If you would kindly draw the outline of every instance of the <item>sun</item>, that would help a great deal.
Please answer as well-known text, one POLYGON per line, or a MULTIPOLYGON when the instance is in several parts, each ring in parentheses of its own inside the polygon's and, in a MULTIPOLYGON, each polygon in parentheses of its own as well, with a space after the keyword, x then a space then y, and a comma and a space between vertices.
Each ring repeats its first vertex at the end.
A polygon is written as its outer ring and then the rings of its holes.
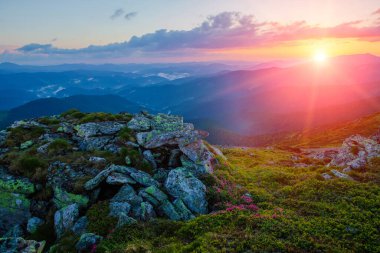
POLYGON ((318 50, 314 53, 313 60, 318 63, 322 63, 326 62, 327 58, 328 58, 327 53, 323 50, 318 50))

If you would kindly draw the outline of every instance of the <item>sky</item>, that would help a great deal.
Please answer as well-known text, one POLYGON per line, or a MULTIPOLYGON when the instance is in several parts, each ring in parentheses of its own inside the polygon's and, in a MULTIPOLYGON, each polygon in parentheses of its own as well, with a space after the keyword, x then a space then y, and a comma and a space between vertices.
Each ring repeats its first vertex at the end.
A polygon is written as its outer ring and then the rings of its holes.
POLYGON ((380 56, 380 2, 376 0, 188 0, 35 0, 0 0, 0 62, 8 61, 17 63, 42 65, 47 64, 84 62, 89 63, 171 62, 194 61, 255 61, 306 58, 321 50, 332 56, 346 54, 359 54, 368 53, 380 56))

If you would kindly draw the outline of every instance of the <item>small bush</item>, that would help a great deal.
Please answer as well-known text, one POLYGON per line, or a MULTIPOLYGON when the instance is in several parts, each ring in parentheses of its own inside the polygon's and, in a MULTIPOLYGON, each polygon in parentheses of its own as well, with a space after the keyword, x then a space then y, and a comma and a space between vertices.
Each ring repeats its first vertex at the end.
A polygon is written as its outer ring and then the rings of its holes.
POLYGON ((10 168, 11 172, 23 175, 24 176, 34 179, 37 181, 44 181, 44 180, 46 176, 46 171, 48 166, 47 162, 36 156, 32 156, 27 154, 24 154, 16 160, 12 162, 10 168), (37 174, 36 176, 36 172, 38 172, 37 174))
POLYGON ((152 168, 149 162, 147 162, 144 158, 140 153, 140 152, 134 149, 130 148, 122 148, 120 152, 119 164, 125 164, 125 157, 128 156, 131 160, 131 166, 132 166, 142 171, 146 172, 150 174, 153 174, 152 168))
POLYGON ((39 123, 50 126, 51 125, 59 124, 60 122, 60 120, 55 118, 47 117, 42 117, 44 118, 40 118, 39 121, 38 119, 39 123))
POLYGON ((76 109, 71 109, 61 114, 61 117, 75 119, 80 119, 84 117, 85 115, 85 113, 83 113, 76 109))
POLYGON ((135 139, 134 135, 133 130, 129 129, 131 128, 126 127, 124 128, 120 131, 119 130, 118 137, 123 141, 130 141, 134 142, 135 140, 135 139))
POLYGON ((46 132, 45 131, 44 129, 40 127, 33 127, 29 129, 21 127, 19 127, 11 129, 6 141, 6 145, 9 147, 13 147, 18 146, 22 143, 26 142, 27 141, 35 139, 39 137, 46 132))
POLYGON ((63 139, 56 139, 49 145, 47 150, 49 155, 61 155, 66 153, 71 150, 72 147, 71 146, 67 140, 63 139))
POLYGON ((86 215, 87 215, 89 223, 88 226, 88 231, 102 236, 105 237, 111 233, 116 226, 117 222, 117 218, 109 217, 109 202, 107 201, 103 201, 95 204, 91 206, 86 215))

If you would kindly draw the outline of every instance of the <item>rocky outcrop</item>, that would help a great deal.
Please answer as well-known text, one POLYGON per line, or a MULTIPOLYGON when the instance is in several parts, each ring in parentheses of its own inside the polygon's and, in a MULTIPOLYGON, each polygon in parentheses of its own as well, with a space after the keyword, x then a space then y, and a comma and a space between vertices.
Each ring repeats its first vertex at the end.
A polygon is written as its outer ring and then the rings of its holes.
POLYGON ((358 169, 364 167, 371 158, 375 157, 380 156, 380 144, 372 139, 363 137, 359 135, 355 135, 348 138, 344 141, 340 150, 336 156, 332 160, 329 165, 332 166, 336 166, 353 169, 358 169))
MULTIPOLYGON (((333 177, 338 178, 350 180, 354 180, 350 175, 346 174, 352 170, 356 170, 361 168, 365 168, 372 158, 376 157, 380 157, 380 130, 375 134, 369 138, 364 137, 359 135, 355 135, 345 139, 341 147, 337 150, 334 149, 333 152, 329 152, 329 157, 332 161, 326 166, 331 167, 342 167, 341 171, 334 169, 331 170, 330 173, 323 173, 322 177, 326 180, 332 179, 333 177)), ((326 155, 321 154, 312 158, 318 159, 326 159, 326 155)))
MULTIPOLYGON (((203 140, 209 134, 203 131, 196 130, 192 124, 184 123, 182 117, 162 114, 152 115, 144 112, 133 116, 109 117, 112 121, 80 123, 86 121, 71 117, 66 118, 58 117, 16 122, 9 130, 0 132, 0 147, 6 155, 9 150, 17 150, 31 156, 32 168, 38 176, 31 175, 33 183, 27 178, 12 175, 4 168, 0 168, 0 233, 12 237, 20 249, 25 245, 31 249, 39 243, 22 239, 39 232, 39 228, 44 229, 54 223, 55 238, 59 241, 69 235, 76 236, 78 240, 76 246, 78 252, 92 251, 102 238, 88 231, 90 224, 89 210, 93 204, 105 201, 108 205, 107 215, 117 219, 117 225, 109 230, 129 224, 149 221, 158 217, 185 221, 208 212, 208 204, 206 198, 206 187, 200 179, 204 174, 212 173, 217 162, 216 156, 223 158, 223 154, 218 149, 206 144, 203 140), (26 133, 27 138, 8 141, 9 131, 26 133), (15 147, 7 147, 7 143, 15 143, 15 147), (38 122, 47 122, 45 125, 38 122)), ((30 174, 29 170, 21 173, 30 174)), ((54 247, 60 247, 58 242, 54 247)))

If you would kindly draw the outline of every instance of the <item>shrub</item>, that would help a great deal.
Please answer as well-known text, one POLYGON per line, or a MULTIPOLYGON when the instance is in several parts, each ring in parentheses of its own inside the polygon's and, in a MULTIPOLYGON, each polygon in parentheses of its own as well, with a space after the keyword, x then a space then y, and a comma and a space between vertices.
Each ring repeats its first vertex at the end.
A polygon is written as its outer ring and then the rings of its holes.
POLYGON ((76 109, 71 109, 61 114, 61 117, 75 119, 80 119, 84 117, 85 115, 85 114, 76 109))
POLYGON ((56 139, 51 143, 50 143, 47 150, 49 155, 61 155, 71 150, 71 146, 67 140, 63 139, 56 139))
POLYGON ((49 117, 42 117, 44 118, 40 118, 39 121, 38 119, 39 123, 46 125, 50 125, 48 126, 58 124, 60 123, 60 120, 55 118, 49 117))
POLYGON ((43 134, 45 133, 45 129, 40 127, 24 128, 20 126, 12 129, 10 131, 6 141, 6 145, 9 147, 19 146, 21 144, 27 141, 35 139, 39 137, 43 134))
POLYGON ((103 201, 95 204, 91 206, 86 215, 87 215, 89 223, 88 226, 88 231, 102 236, 105 237, 109 235, 113 230, 115 227, 117 223, 117 219, 113 217, 109 217, 109 202, 107 201, 103 201))
POLYGON ((127 148, 123 147, 120 152, 119 154, 119 158, 117 162, 119 164, 124 165, 125 163, 125 157, 127 156, 130 158, 131 162, 131 166, 132 166, 142 171, 146 172, 150 174, 153 174, 152 168, 149 162, 146 161, 139 151, 132 148, 127 148))
POLYGON ((27 177, 35 179, 37 181, 44 181, 44 180, 46 176, 46 171, 48 166, 47 162, 36 156, 32 156, 27 154, 24 154, 12 162, 10 168, 11 172, 17 173, 27 177), (38 172, 37 174, 35 173, 38 172))
POLYGON ((118 136, 122 141, 130 141, 134 142, 135 140, 135 139, 134 135, 133 130, 129 129, 131 128, 126 127, 124 128, 123 129, 119 131, 118 136))

